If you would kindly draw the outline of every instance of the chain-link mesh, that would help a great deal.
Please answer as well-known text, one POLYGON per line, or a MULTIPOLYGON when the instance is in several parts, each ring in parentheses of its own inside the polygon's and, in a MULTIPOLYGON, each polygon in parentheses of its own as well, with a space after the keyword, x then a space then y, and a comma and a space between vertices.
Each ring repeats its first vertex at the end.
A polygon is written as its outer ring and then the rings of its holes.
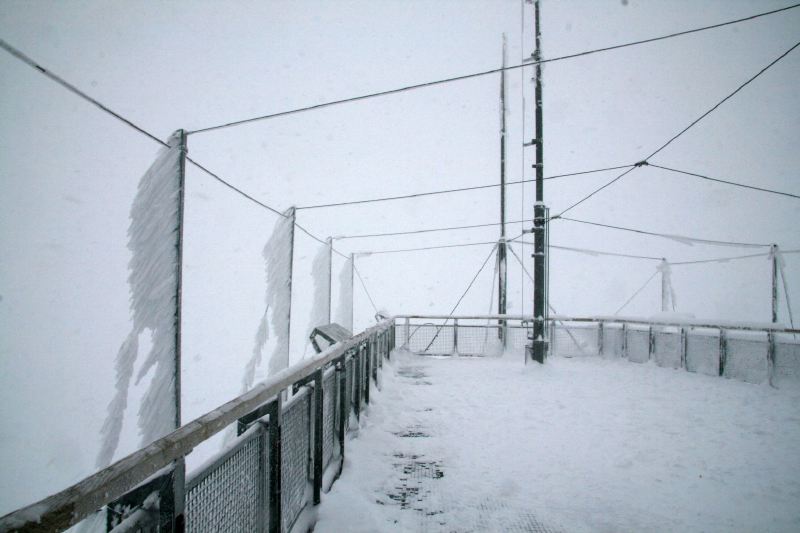
POLYGON ((335 432, 336 402, 337 397, 336 390, 336 372, 330 369, 323 378, 323 469, 327 467, 333 455, 335 432))
POLYGON ((283 412, 281 441, 282 461, 281 481, 283 522, 287 525, 287 531, 292 526, 307 502, 306 494, 309 483, 309 472, 310 426, 309 422, 310 396, 307 389, 303 389, 296 398, 292 399, 283 412))
POLYGON ((699 332, 689 331, 687 334, 686 367, 688 371, 711 375, 719 375, 719 335, 705 334, 699 332))
POLYGON ((413 353, 433 355, 448 355, 454 353, 453 332, 453 325, 448 325, 423 324, 421 325, 411 325, 410 329, 409 344, 408 349, 413 353))
POLYGON ((741 339, 728 337, 726 341, 726 359, 724 369, 724 376, 752 383, 761 383, 768 379, 768 345, 766 341, 766 334, 763 340, 753 339, 741 339))
POLYGON ((642 363, 649 361, 650 344, 649 329, 640 330, 629 327, 627 329, 626 348, 627 357, 630 361, 642 363))
POLYGON ((468 355, 472 356, 481 355, 497 355, 502 352, 502 342, 500 338, 500 329, 498 326, 476 325, 463 325, 459 324, 457 330, 457 353, 463 355, 468 355))
POLYGON ((553 346, 551 346, 551 354, 566 357, 573 357, 589 355, 597 355, 599 346, 598 335, 598 326, 595 324, 571 324, 557 323, 553 326, 553 346))
POLYGON ((515 327, 509 326, 507 329, 507 348, 515 350, 523 350, 529 342, 528 337, 532 332, 532 328, 513 326, 515 327))
POLYGON ((267 518, 267 495, 268 479, 266 475, 268 458, 260 456, 266 453, 266 432, 260 431, 238 443, 235 448, 187 483, 185 511, 187 532, 242 532, 257 531, 260 525, 267 518))
POLYGON ((681 368, 682 364, 681 358, 682 346, 682 337, 680 331, 661 331, 655 330, 654 335, 653 358, 659 366, 671 368, 681 368))
POLYGON ((789 335, 781 336, 776 336, 774 359, 774 374, 777 382, 784 380, 800 381, 800 344, 789 335))

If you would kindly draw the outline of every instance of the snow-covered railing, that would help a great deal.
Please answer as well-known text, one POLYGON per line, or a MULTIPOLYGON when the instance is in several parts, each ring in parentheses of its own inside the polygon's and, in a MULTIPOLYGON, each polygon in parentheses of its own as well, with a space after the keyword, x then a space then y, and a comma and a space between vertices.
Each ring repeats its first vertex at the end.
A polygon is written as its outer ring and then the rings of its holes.
POLYGON ((499 354, 505 349, 523 349, 528 342, 532 317, 512 315, 464 315, 458 316, 436 315, 403 315, 395 317, 396 337, 397 345, 406 347, 411 352, 424 355, 464 355, 473 356, 499 354))
POLYGON ((301 520, 303 511, 310 504, 319 503, 324 485, 330 486, 343 464, 345 436, 352 411, 358 419, 364 402, 369 402, 370 381, 377 383, 378 372, 395 343, 393 321, 385 320, 365 331, 333 346, 309 360, 303 361, 272 376, 249 391, 61 492, 0 518, 0 532, 25 531, 61 531, 105 509, 108 531, 287 531, 301 520), (184 474, 184 458, 197 446, 236 422, 239 436, 228 449, 186 480, 184 474))
POLYGON ((551 317, 550 354, 568 357, 591 355, 613 358, 623 358, 640 363, 653 360, 656 365, 712 375, 717 375, 754 383, 768 382, 773 384, 782 379, 800 379, 800 330, 786 328, 777 324, 767 324, 724 322, 691 319, 683 320, 648 320, 614 317, 582 317, 551 317))

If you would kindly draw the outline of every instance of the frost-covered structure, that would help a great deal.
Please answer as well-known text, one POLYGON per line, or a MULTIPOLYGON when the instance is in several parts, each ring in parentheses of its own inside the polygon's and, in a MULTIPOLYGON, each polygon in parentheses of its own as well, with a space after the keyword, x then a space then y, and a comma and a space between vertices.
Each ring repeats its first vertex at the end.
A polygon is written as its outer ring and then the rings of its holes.
POLYGON ((662 305, 661 310, 662 312, 675 311, 676 307, 676 298, 671 276, 672 273, 670 263, 664 258, 657 267, 657 271, 660 272, 662 279, 662 305))
POLYGON ((351 255, 349 259, 345 262, 339 275, 339 285, 340 283, 339 298, 335 321, 349 330, 353 331, 353 265, 354 257, 351 255))
POLYGON ((179 254, 182 208, 182 153, 181 146, 182 132, 178 131, 170 137, 168 147, 161 150, 153 164, 142 177, 131 209, 128 233, 128 247, 132 254, 129 264, 130 305, 132 314, 133 327, 121 346, 116 358, 116 392, 108 407, 107 416, 101 430, 102 442, 96 465, 101 468, 110 464, 118 445, 128 398, 130 383, 139 351, 140 335, 150 333, 151 348, 136 376, 137 384, 152 371, 152 377, 139 409, 138 423, 142 447, 175 429, 176 415, 175 397, 177 313, 179 254))
POLYGON ((307 336, 311 334, 312 331, 315 327, 329 323, 331 319, 331 243, 329 239, 327 246, 320 247, 312 263, 312 275, 314 286, 314 293, 307 336))

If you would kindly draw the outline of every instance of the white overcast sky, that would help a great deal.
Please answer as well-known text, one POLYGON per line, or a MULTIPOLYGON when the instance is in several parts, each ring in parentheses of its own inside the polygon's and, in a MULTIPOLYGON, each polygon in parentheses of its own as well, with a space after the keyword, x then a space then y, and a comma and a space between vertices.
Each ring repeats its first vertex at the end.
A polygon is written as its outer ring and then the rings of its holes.
MULTIPOLYGON (((233 120, 498 67, 503 32, 509 37, 509 64, 531 54, 531 12, 518 1, 188 2, 21 2, 1 0, 0 37, 131 120, 164 139, 177 128, 195 129, 233 120)), ((1 485, 0 514, 89 474, 96 450, 96 435, 111 392, 113 358, 129 327, 126 233, 129 207, 139 178, 153 159, 158 146, 4 53, 0 53, 0 471, 31 480, 28 487, 1 485)), ((490 183, 499 180, 499 74, 189 137, 190 155, 250 194, 277 208, 490 183)), ((691 36, 545 65, 545 175, 627 164, 640 160, 791 46, 800 38, 800 9, 691 36)), ((184 364, 185 420, 201 414, 235 394, 263 307, 263 247, 276 218, 191 168, 187 177, 184 364)), ((795 51, 664 151, 653 162, 716 177, 799 194, 800 51, 795 51)), ((728 187, 654 169, 640 169, 569 213, 576 218, 698 237, 799 247, 799 200, 728 187)), ((729 20, 788 5, 771 1, 544 1, 543 6, 544 57, 553 57, 729 20)), ((489 252, 486 246, 358 258, 358 265, 378 306, 393 312, 447 313, 489 252)), ((492 222, 498 220, 498 193, 491 190, 408 201, 300 212, 300 221, 320 237, 492 222)), ((674 268, 679 311, 706 318, 769 321, 770 262, 760 257, 733 263, 674 268)), ((563 314, 612 314, 654 271, 655 263, 552 252, 551 301, 563 314)), ((551 243, 668 258, 674 261, 741 255, 753 250, 697 246, 560 222, 552 224, 551 243)), ((496 239, 497 228, 338 242, 344 253, 496 239)), ((531 178, 530 159, 521 159, 522 86, 530 108, 530 72, 509 72, 509 179, 531 178)), ((310 296, 310 264, 318 245, 298 234, 295 275, 294 347, 302 356, 310 296)), ((606 173, 547 182, 544 199, 556 213, 616 175, 606 173)), ((490 309, 491 263, 460 310, 480 314, 490 309)), ((508 219, 531 218, 533 186, 509 188, 508 219)), ((510 312, 530 312, 530 287, 511 263, 510 312)), ((626 314, 649 316, 660 308, 655 283, 626 309, 626 314)), ((787 282, 800 303, 800 255, 787 256, 787 282)), ((368 324, 374 311, 357 286, 356 328, 368 324)), ((532 138, 532 116, 528 110, 525 140, 532 138)))

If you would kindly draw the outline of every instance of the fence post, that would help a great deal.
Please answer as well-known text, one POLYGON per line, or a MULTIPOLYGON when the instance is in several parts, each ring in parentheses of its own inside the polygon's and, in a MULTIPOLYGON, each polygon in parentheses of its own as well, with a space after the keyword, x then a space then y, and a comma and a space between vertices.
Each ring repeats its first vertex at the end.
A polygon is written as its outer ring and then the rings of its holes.
POLYGON ((269 443, 269 425, 260 419, 257 423, 260 435, 258 440, 259 444, 258 475, 258 489, 259 495, 257 513, 257 524, 259 533, 266 533, 268 528, 267 519, 267 513, 269 506, 269 488, 265 484, 268 474, 267 456, 269 443))
POLYGON ((314 505, 318 505, 321 500, 322 481, 323 471, 323 432, 324 404, 323 377, 323 370, 319 369, 314 374, 314 421, 313 472, 313 501, 314 505))
POLYGON ((407 350, 410 350, 410 319, 407 317, 405 320, 405 341, 404 345, 405 345, 407 350))
POLYGON ((648 361, 652 359, 652 356, 654 352, 654 343, 655 341, 653 327, 651 324, 648 328, 648 361))
POLYGON ((627 347, 627 323, 623 322, 622 325, 622 336, 621 357, 623 358, 628 358, 627 347))
POLYGON ((282 432, 281 424, 283 397, 283 391, 269 404, 269 438, 270 456, 269 517, 269 533, 281 533, 282 527, 282 432))
POLYGON ((355 348, 354 363, 354 397, 355 395, 353 406, 355 412, 356 420, 360 422, 360 412, 362 391, 362 387, 361 383, 362 379, 362 362, 361 353, 362 351, 360 346, 355 348))
POLYGON ((603 357, 604 326, 603 321, 598 321, 598 354, 603 357))
POLYGON ((770 386, 774 386, 775 366, 776 347, 775 342, 775 333, 772 331, 767 332, 768 338, 767 366, 768 382, 770 386))
POLYGON ((687 350, 688 338, 687 331, 685 327, 681 327, 680 334, 681 335, 680 342, 681 367, 688 370, 687 359, 687 350))
POLYGON ((456 355, 458 354, 458 320, 456 317, 453 321, 453 354, 456 355))
POLYGON ((724 374, 726 364, 727 354, 726 332, 724 329, 720 329, 719 346, 719 376, 723 376, 724 374))
POLYGON ((339 416, 338 438, 340 449, 341 464, 343 468, 345 449, 345 441, 346 431, 349 415, 348 395, 346 375, 346 360, 347 352, 346 351, 336 363, 337 382, 338 384, 339 416))
POLYGON ((370 378, 372 370, 372 353, 373 343, 370 337, 363 346, 364 350, 365 365, 364 386, 364 396, 365 404, 369 405, 370 399, 370 378))
POLYGON ((373 341, 372 366, 372 379, 377 387, 378 375, 378 370, 379 362, 381 359, 381 353, 383 352, 384 340, 384 334, 379 334, 381 335, 376 335, 373 341))

